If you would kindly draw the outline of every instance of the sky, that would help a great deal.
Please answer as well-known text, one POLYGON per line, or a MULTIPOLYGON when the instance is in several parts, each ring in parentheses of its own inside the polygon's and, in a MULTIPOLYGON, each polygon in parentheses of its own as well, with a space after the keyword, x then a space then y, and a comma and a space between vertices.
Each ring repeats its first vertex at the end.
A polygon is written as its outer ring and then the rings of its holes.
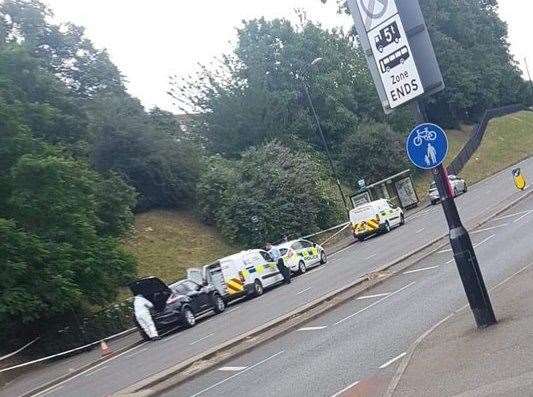
MULTIPOLYGON (((228 0, 224 1, 206 0, 58 0, 42 0, 53 10, 57 22, 69 21, 86 28, 86 35, 99 48, 106 48, 113 62, 118 66, 127 79, 129 93, 139 98, 147 109, 157 106, 169 111, 178 112, 167 93, 169 86, 169 76, 186 77, 198 69, 198 63, 207 64, 215 57, 231 50, 236 38, 235 28, 241 25, 241 21, 263 16, 267 18, 285 17, 296 20, 295 8, 304 10, 309 19, 320 22, 326 28, 340 26, 346 29, 352 25, 351 17, 337 14, 335 0, 329 0, 325 6, 318 0, 228 0)), ((509 24, 511 50, 523 68, 524 58, 527 57, 533 74, 533 47, 530 43, 533 33, 530 20, 533 13, 533 3, 529 0, 499 0, 501 17, 509 24)))

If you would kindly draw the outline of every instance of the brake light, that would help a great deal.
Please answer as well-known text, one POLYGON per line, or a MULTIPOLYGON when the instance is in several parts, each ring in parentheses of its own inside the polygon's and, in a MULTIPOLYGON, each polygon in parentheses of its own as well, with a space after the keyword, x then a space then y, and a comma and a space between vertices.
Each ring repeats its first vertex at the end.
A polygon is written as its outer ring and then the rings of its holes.
POLYGON ((238 274, 241 281, 243 283, 245 282, 245 278, 242 272, 243 271, 239 271, 239 273, 238 274))
POLYGON ((166 304, 170 304, 174 303, 178 300, 178 296, 173 294, 174 295, 172 295, 167 299, 166 304))

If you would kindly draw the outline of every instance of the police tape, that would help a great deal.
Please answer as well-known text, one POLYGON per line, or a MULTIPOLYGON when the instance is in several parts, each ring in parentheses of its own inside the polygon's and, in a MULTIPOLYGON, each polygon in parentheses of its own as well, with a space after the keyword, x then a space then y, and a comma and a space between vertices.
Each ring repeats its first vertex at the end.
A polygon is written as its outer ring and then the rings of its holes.
POLYGON ((134 327, 127 330, 121 332, 85 345, 66 351, 49 356, 23 363, 13 366, 6 368, 0 369, 0 373, 6 372, 12 370, 25 367, 42 362, 50 360, 55 358, 64 356, 99 344, 103 341, 109 341, 116 338, 132 332, 137 329, 134 327))
POLYGON ((20 348, 17 350, 4 356, 0 357, 0 361, 2 361, 13 356, 14 356, 22 351, 40 339, 40 337, 38 337, 33 340, 20 348))
POLYGON ((350 223, 349 221, 338 225, 337 225, 325 230, 322 230, 318 232, 302 237, 303 239, 307 239, 315 236, 329 232, 330 232, 339 228, 346 228, 350 223))

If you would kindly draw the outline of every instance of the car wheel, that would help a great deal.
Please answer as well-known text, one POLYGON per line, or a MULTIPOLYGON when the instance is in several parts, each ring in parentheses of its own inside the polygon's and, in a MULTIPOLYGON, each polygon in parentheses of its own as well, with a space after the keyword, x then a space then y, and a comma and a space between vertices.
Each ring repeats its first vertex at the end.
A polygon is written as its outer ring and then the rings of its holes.
POLYGON ((261 282, 258 280, 257 279, 254 283, 254 289, 253 287, 254 296, 257 297, 261 296, 264 293, 264 289, 261 282))
POLYGON ((466 193, 468 190, 467 184, 465 182, 464 186, 463 193, 466 193))
POLYGON ((320 257, 320 263, 323 264, 327 263, 327 256, 325 252, 326 251, 322 251, 320 257))
POLYGON ((196 319, 193 312, 192 311, 189 307, 186 307, 182 310, 183 324, 185 327, 189 328, 193 327, 196 323, 196 319))
POLYGON ((389 233, 391 231, 391 227, 389 221, 386 221, 385 226, 385 233, 389 233))
POLYGON ((400 225, 405 225, 405 218, 404 214, 401 214, 400 219, 400 225))
POLYGON ((298 271, 300 274, 304 274, 307 270, 306 266, 304 262, 305 261, 300 261, 298 267, 298 271))
POLYGON ((226 308, 226 304, 222 297, 220 295, 216 294, 213 297, 213 308, 216 314, 217 313, 218 314, 224 312, 224 311, 226 308))
POLYGON ((360 236, 358 236, 357 239, 359 242, 363 242, 364 241, 364 237, 360 236))
POLYGON ((456 197, 460 194, 459 193, 457 189, 457 187, 454 187, 454 197, 456 197))
POLYGON ((431 205, 436 205, 437 204, 437 200, 431 200, 431 205))

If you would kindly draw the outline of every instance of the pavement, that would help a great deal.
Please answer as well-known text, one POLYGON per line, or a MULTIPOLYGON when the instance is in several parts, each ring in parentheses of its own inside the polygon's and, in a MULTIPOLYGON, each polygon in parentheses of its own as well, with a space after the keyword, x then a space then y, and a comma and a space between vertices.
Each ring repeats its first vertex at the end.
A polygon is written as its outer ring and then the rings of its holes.
MULTIPOLYGON (((344 397, 383 395, 399 364, 418 337, 435 324, 467 303, 449 245, 401 274, 387 280, 360 296, 313 320, 298 329, 241 356, 224 363, 218 367, 166 391, 162 396, 218 396, 222 395, 243 396, 321 396, 344 397)), ((529 264, 533 255, 533 195, 471 233, 486 284, 491 288, 529 264)), ((413 382, 423 376, 432 377, 421 364, 413 382)), ((465 326, 471 333, 475 327, 472 316, 465 326)), ((425 393, 413 394, 408 390, 405 395, 431 396, 440 394, 425 393)), ((497 316, 506 322, 506 315, 497 311, 497 316)), ((432 367, 438 367, 438 361, 432 367)))
MULTIPOLYGON (((173 334, 156 343, 145 343, 69 380, 43 393, 50 396, 107 396, 138 381, 172 366, 245 332, 249 331, 320 297, 439 237, 448 231, 440 206, 434 206, 408 216, 406 225, 385 235, 370 239, 361 244, 354 244, 330 257, 328 264, 317 268, 295 279, 294 283, 270 290, 258 299, 239 302, 230 306, 224 314, 205 318, 194 328, 173 334)), ((427 298, 436 305, 435 312, 419 307, 421 296, 400 310, 396 306, 389 307, 393 297, 402 297, 406 294, 403 290, 378 305, 381 309, 388 308, 377 321, 369 318, 367 329, 360 329, 356 332, 358 339, 367 341, 358 352, 365 357, 365 365, 359 369, 367 368, 366 364, 390 359, 390 344, 397 340, 405 348, 422 332, 441 318, 464 299, 456 273, 452 273, 446 283, 436 282, 427 286, 435 295, 427 298), (376 349, 374 343, 379 339, 388 341, 382 348, 376 349), (388 330, 397 329, 399 333, 391 339, 388 330), (454 292, 451 296, 442 288, 444 284, 454 292), (370 341, 365 337, 370 333, 370 341)), ((457 200, 459 209, 465 223, 474 220, 494 206, 511 201, 525 193, 516 192, 509 169, 473 186, 468 193, 457 200)), ((0 396, 18 396, 44 383, 45 378, 51 380, 60 372, 68 370, 64 364, 58 372, 54 370, 59 363, 46 366, 38 378, 29 373, 0 390, 0 396)), ((324 384, 325 390, 329 391, 343 385, 354 374, 347 369, 335 378, 337 382, 324 384)), ((383 283, 381 293, 393 292, 406 286, 395 279, 383 283)), ((320 361, 319 365, 334 364, 333 356, 326 355, 329 360, 303 355, 312 363, 320 361)), ((519 164, 526 175, 533 175, 533 158, 519 164)), ((492 246, 483 239, 491 236, 480 234, 475 242, 484 247, 492 246)), ((340 356, 354 363, 354 357, 348 354, 352 349, 337 352, 340 356)), ((303 376, 298 373, 279 369, 281 373, 291 373, 296 380, 303 376)), ((498 270, 505 273, 514 267, 510 265, 498 270)), ((407 288, 420 293, 419 284, 407 288)), ((366 309, 359 317, 364 318, 372 312, 366 309)), ((507 235, 502 244, 509 238, 513 239, 521 236, 507 235)), ((421 276, 425 272, 419 272, 410 277, 421 276)), ((306 363, 303 373, 311 368, 306 363)), ((494 257, 502 254, 495 249, 494 257)), ((365 301, 356 301, 357 307, 365 301)), ((508 231, 503 226, 499 231, 508 231)), ((525 245, 526 251, 533 249, 525 245)), ((339 338, 337 345, 342 346, 339 338)))
POLYGON ((530 333, 533 328, 533 307, 531 303, 533 295, 533 260, 532 265, 491 293, 494 307, 499 319, 498 324, 485 330, 478 330, 472 327, 472 316, 469 310, 463 310, 441 325, 431 333, 418 345, 400 379, 393 396, 459 396, 463 397, 500 396, 504 397, 533 395, 533 340, 530 333))

